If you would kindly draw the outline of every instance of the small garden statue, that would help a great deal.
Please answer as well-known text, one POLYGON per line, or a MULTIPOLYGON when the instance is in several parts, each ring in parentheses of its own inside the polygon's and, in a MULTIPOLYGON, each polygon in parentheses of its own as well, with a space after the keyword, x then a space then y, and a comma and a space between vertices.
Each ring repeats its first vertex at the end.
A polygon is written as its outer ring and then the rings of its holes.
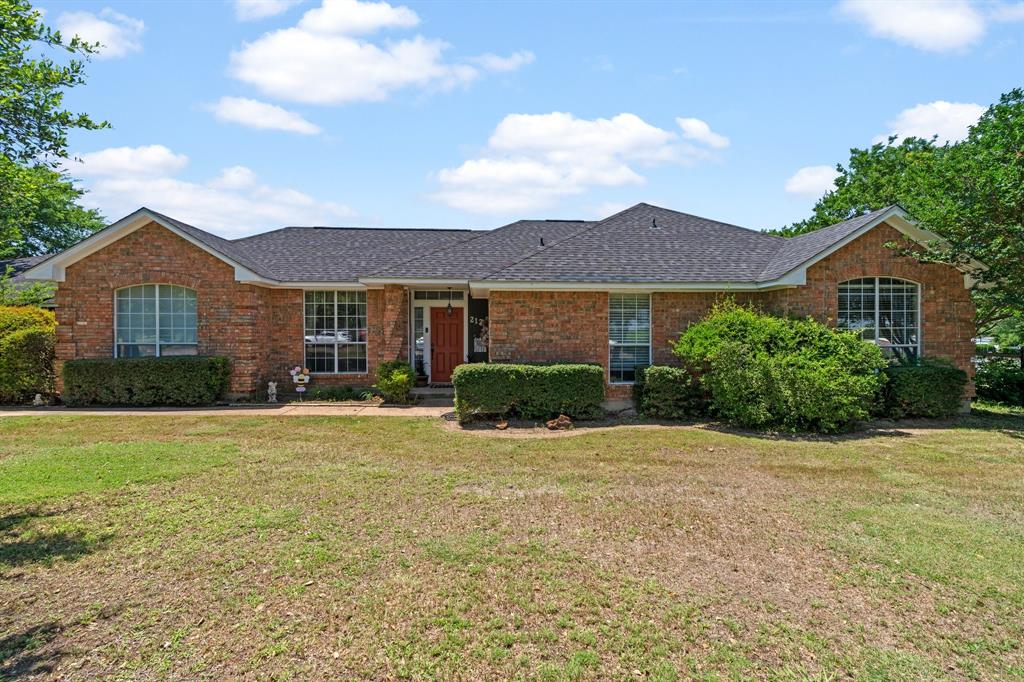
POLYGON ((47 404, 46 402, 40 393, 37 393, 34 398, 32 404, 37 407, 44 406, 47 404))
POLYGON ((277 382, 269 381, 267 391, 267 403, 277 403, 277 382))
POLYGON ((304 393, 307 389, 306 385, 311 381, 310 369, 296 366, 290 371, 290 373, 296 386, 295 390, 299 395, 301 401, 304 393))

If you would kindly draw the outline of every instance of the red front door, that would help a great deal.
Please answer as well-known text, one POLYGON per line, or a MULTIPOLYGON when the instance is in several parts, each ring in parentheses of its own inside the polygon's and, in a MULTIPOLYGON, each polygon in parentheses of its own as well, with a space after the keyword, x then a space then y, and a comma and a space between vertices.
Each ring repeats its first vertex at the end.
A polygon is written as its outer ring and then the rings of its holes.
POLYGON ((463 330, 463 311, 461 307, 456 307, 448 314, 447 308, 431 308, 430 342, 431 346, 431 367, 430 378, 432 382, 450 382, 453 369, 463 362, 464 337, 463 330))

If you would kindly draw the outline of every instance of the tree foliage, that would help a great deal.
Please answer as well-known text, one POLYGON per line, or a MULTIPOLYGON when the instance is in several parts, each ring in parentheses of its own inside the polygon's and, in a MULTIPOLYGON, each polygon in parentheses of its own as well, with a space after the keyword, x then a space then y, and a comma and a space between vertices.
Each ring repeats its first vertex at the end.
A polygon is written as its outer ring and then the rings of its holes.
POLYGON ((6 237, 0 245, 0 259, 20 258, 55 252, 65 249, 104 226, 105 222, 100 213, 94 209, 85 209, 77 203, 84 193, 66 175, 41 164, 24 166, 0 155, 0 233, 6 237))
POLYGON ((96 50, 97 45, 86 43, 76 36, 68 40, 42 23, 40 12, 32 8, 27 0, 0 0, 0 123, 0 153, 14 161, 33 164, 41 159, 53 165, 67 156, 67 133, 71 128, 96 129, 109 126, 106 122, 95 122, 87 114, 68 111, 63 105, 64 90, 84 84, 84 59, 96 50), (60 64, 48 57, 36 55, 47 47, 70 55, 66 63, 60 64))
POLYGON ((975 291, 979 326, 983 328, 1024 310, 1024 89, 1018 88, 1005 94, 985 112, 963 141, 938 145, 935 139, 909 138, 899 142, 894 138, 865 149, 852 148, 847 165, 838 164, 835 186, 816 203, 811 217, 775 232, 788 236, 806 233, 887 205, 900 204, 923 227, 941 236, 945 242, 903 251, 924 261, 949 263, 970 269, 976 280, 975 291), (973 262, 984 264, 983 270, 972 267, 973 262))
POLYGON ((97 47, 73 36, 69 41, 42 23, 40 13, 25 0, 0 0, 0 258, 15 258, 62 250, 101 227, 104 221, 97 211, 84 209, 77 203, 83 193, 67 175, 56 169, 68 153, 68 132, 72 129, 93 130, 108 127, 107 122, 96 122, 86 114, 71 112, 64 107, 63 100, 66 90, 84 84, 84 61, 97 47), (55 52, 65 58, 61 64, 46 55, 55 52))

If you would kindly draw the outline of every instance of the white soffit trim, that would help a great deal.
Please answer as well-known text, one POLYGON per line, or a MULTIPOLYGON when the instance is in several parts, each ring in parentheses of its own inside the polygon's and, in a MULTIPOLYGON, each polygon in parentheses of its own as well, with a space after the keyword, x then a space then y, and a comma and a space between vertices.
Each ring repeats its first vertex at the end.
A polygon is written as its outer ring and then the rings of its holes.
POLYGON ((174 226, 146 209, 139 209, 68 249, 51 257, 25 272, 23 277, 27 279, 60 282, 65 281, 65 268, 106 247, 151 222, 155 222, 191 244, 230 265, 235 269, 235 278, 239 281, 256 281, 273 282, 261 277, 247 268, 174 226))
POLYGON ((797 286, 797 282, 784 282, 780 279, 772 282, 757 283, 749 282, 606 282, 564 282, 542 281, 475 281, 470 283, 471 291, 515 291, 538 290, 590 291, 628 291, 651 292, 661 291, 682 292, 737 292, 760 291, 797 286))

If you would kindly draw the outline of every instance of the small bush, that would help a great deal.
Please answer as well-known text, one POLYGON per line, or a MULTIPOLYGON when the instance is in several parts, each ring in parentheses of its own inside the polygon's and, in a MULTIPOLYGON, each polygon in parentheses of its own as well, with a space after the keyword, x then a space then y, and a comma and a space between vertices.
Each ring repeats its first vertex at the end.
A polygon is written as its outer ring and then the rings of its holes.
POLYGON ((676 344, 674 351, 708 391, 714 411, 735 424, 751 428, 834 432, 868 416, 875 397, 886 379, 880 372, 886 365, 879 348, 848 332, 836 331, 811 319, 788 319, 771 316, 727 301, 715 307, 703 321, 689 327, 676 344))
POLYGON ((401 404, 409 403, 410 393, 415 383, 416 376, 413 367, 408 363, 396 360, 383 362, 378 365, 376 371, 376 382, 375 387, 381 392, 386 402, 401 404))
POLYGON ((369 399, 374 395, 370 391, 349 386, 322 386, 310 388, 305 397, 310 400, 321 401, 339 402, 346 401, 360 401, 369 399))
POLYGON ((975 356, 981 357, 995 353, 997 351, 997 347, 993 344, 978 343, 980 344, 975 344, 975 356))
POLYGON ((888 380, 880 395, 881 415, 892 418, 921 417, 935 418, 955 415, 959 411, 968 379, 968 374, 947 361, 936 359, 923 359, 915 363, 905 363, 885 368, 888 380))
POLYGON ((460 421, 466 421, 477 416, 501 417, 518 416, 529 419, 548 419, 564 414, 574 419, 591 419, 599 416, 604 398, 604 370, 600 365, 560 364, 542 366, 515 364, 466 364, 456 367, 452 379, 455 390, 455 405, 460 421))
POLYGON ((54 391, 54 359, 55 335, 53 328, 30 327, 17 330, 0 337, 0 403, 23 403, 30 399, 37 393, 50 396, 54 391))
POLYGON ((63 364, 62 375, 64 386, 63 401, 69 406, 184 406, 209 405, 224 397, 228 388, 231 370, 229 359, 222 357, 186 357, 94 359, 71 360, 63 364))
POLYGON ((1024 406, 1024 368, 1016 361, 1005 359, 1003 360, 992 360, 983 364, 979 367, 975 376, 975 383, 978 397, 984 400, 1007 405, 1018 406, 1024 406))
POLYGON ((19 330, 30 328, 42 328, 52 331, 56 329, 56 320, 53 312, 34 306, 0 306, 0 338, 19 330))
POLYGON ((638 368, 634 387, 638 412, 649 418, 680 420, 705 415, 709 406, 707 393, 698 380, 691 372, 681 368, 666 366, 652 366, 643 368, 638 368))

